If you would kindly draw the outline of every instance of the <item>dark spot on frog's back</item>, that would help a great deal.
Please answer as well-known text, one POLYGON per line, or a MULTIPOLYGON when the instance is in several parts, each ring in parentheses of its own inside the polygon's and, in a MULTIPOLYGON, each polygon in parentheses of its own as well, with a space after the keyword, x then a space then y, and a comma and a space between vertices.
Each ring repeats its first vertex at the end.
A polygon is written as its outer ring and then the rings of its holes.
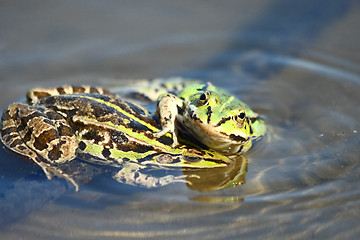
POLYGON ((128 142, 129 140, 126 135, 122 132, 115 131, 113 130, 109 130, 110 136, 111 141, 117 145, 120 146, 120 145, 128 142))
POLYGON ((133 151, 139 153, 149 153, 147 152, 152 151, 154 150, 153 146, 149 145, 145 145, 133 144, 133 146, 128 150, 133 151))
POLYGON ((82 138, 83 138, 87 140, 94 140, 95 142, 99 142, 104 140, 104 137, 100 135, 100 131, 98 129, 94 128, 87 128, 86 134, 85 132, 82 136, 82 138))
POLYGON ((153 150, 153 148, 152 146, 142 145, 132 142, 124 142, 123 144, 119 144, 117 147, 117 149, 123 152, 130 152, 143 153, 147 153, 152 150, 153 150))
POLYGON ((82 141, 80 141, 78 145, 79 149, 82 151, 84 151, 86 148, 86 144, 82 141))
POLYGON ((63 136, 73 136, 74 134, 72 129, 68 126, 64 125, 60 125, 58 129, 60 135, 63 136))
POLYGON ((50 107, 55 105, 59 103, 60 101, 63 105, 63 101, 65 100, 61 101, 64 97, 63 96, 55 95, 54 96, 50 95, 49 96, 41 98, 39 101, 39 104, 43 105, 47 107, 49 106, 50 107))
POLYGON ((110 157, 111 153, 109 149, 105 148, 102 150, 102 154, 104 158, 108 159, 110 157))
POLYGON ((161 136, 161 137, 156 139, 157 141, 163 144, 170 146, 173 144, 173 139, 169 137, 164 135, 165 136, 161 136))
POLYGON ((42 150, 48 147, 48 143, 49 143, 55 139, 57 138, 57 134, 55 130, 53 129, 48 129, 50 130, 43 131, 39 136, 35 138, 34 144, 33 144, 36 149, 41 151, 42 150))
MULTIPOLYGON (((109 109, 107 108, 102 107, 104 106, 100 106, 97 104, 93 104, 92 107, 92 112, 96 118, 98 118, 103 117, 103 116, 108 114, 109 113, 109 109)), ((112 111, 111 109, 110 111, 112 111)))
POLYGON ((59 114, 57 112, 51 111, 47 111, 45 112, 44 112, 46 116, 50 119, 55 120, 59 120, 64 118, 59 114))
POLYGON ((64 143, 62 142, 56 145, 50 150, 48 154, 48 158, 52 160, 57 160, 61 157, 62 153, 59 149, 60 149, 60 144, 64 143))

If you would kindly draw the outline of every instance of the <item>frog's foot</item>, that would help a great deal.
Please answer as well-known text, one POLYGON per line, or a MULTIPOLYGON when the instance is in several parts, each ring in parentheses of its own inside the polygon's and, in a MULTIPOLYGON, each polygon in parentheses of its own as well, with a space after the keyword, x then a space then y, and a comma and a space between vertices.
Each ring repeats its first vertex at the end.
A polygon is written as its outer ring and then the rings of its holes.
POLYGON ((77 182, 75 181, 73 177, 72 177, 68 174, 64 173, 61 169, 56 167, 51 164, 43 162, 44 161, 37 160, 37 158, 33 158, 34 162, 40 166, 44 172, 47 178, 50 180, 55 176, 62 178, 66 180, 72 184, 75 188, 75 192, 79 190, 79 186, 77 182))
POLYGON ((168 127, 164 128, 159 132, 153 134, 153 135, 155 138, 159 138, 164 135, 168 133, 172 134, 172 138, 173 142, 171 146, 174 147, 176 147, 178 144, 177 134, 177 130, 173 128, 175 127, 173 126, 166 126, 168 127))
POLYGON ((155 177, 144 174, 138 171, 140 168, 131 166, 129 167, 123 168, 123 169, 116 173, 113 177, 116 181, 122 183, 135 186, 139 186, 147 188, 152 188, 164 186, 173 183, 179 182, 184 183, 191 184, 190 182, 186 180, 186 176, 183 175, 179 176, 169 175, 162 177, 155 177))
POLYGON ((178 145, 177 134, 176 122, 176 118, 178 115, 178 109, 181 109, 182 105, 182 101, 174 95, 172 94, 165 94, 158 99, 156 113, 159 118, 162 127, 162 131, 159 132, 154 134, 155 137, 160 137, 166 134, 166 133, 170 133, 172 134, 173 142, 172 146, 175 147, 174 146, 178 145))

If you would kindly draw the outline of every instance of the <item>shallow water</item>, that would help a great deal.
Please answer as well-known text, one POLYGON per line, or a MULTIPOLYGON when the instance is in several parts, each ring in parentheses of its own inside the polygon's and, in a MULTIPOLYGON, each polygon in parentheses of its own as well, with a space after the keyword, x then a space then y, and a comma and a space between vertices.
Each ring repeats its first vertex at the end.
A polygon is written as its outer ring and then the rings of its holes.
POLYGON ((110 1, 105 4, 89 1, 85 6, 78 3, 40 2, 17 4, 9 1, 0 10, 0 25, 3 35, 0 41, 1 108, 23 97, 26 90, 33 87, 83 83, 108 86, 121 85, 120 79, 161 77, 174 75, 199 78, 224 88, 246 102, 265 117, 269 133, 247 157, 246 183, 238 187, 205 192, 203 187, 189 187, 182 183, 173 184, 162 188, 148 190, 120 184, 104 176, 98 177, 75 192, 59 180, 47 181, 38 168, 13 154, 1 149, 0 192, 0 233, 4 239, 193 239, 232 239, 236 238, 265 239, 352 239, 360 236, 358 222, 360 218, 359 164, 360 142, 360 67, 359 48, 360 36, 357 32, 360 5, 352 1, 302 1, 296 4, 285 1, 259 1, 228 1, 221 6, 215 1, 205 5, 199 2, 178 4, 159 1, 125 2, 120 4, 110 1))

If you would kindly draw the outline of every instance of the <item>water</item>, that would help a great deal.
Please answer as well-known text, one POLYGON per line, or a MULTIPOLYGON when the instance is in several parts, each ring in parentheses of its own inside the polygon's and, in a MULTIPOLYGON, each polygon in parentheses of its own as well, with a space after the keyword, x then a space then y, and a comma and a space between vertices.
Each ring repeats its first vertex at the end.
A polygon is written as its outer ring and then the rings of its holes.
POLYGON ((3 239, 237 239, 353 239, 359 237, 360 199, 359 183, 360 103, 359 35, 357 31, 360 5, 352 1, 302 1, 296 4, 285 1, 259 1, 228 1, 220 6, 216 1, 207 3, 193 2, 174 3, 151 1, 117 3, 110 1, 104 4, 88 0, 85 6, 78 3, 42 2, 8 2, 1 8, 0 25, 2 36, 0 42, 1 108, 22 97, 27 89, 37 86, 49 86, 81 83, 111 86, 118 79, 173 76, 196 77, 214 83, 241 98, 265 117, 269 132, 256 149, 247 155, 246 183, 238 187, 206 192, 202 187, 190 188, 180 183, 161 188, 148 190, 119 184, 104 176, 99 176, 75 193, 60 180, 47 181, 38 168, 13 154, 1 149, 0 192, 0 232, 3 239))

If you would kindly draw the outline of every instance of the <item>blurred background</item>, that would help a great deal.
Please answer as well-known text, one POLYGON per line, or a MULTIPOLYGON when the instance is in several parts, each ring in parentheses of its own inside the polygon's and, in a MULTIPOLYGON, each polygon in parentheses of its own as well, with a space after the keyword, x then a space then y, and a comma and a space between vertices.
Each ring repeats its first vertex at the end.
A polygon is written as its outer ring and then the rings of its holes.
POLYGON ((189 74, 209 68, 220 68, 240 60, 247 63, 237 67, 252 76, 260 74, 258 70, 264 62, 254 56, 258 52, 275 53, 291 56, 303 55, 308 58, 324 59, 355 68, 359 60, 359 35, 355 27, 359 20, 358 14, 359 7, 356 1, 327 0, 305 1, 265 1, 259 0, 243 2, 227 0, 220 4, 216 1, 183 1, 179 4, 166 1, 75 1, 1 1, 0 30, 0 60, 1 102, 14 96, 13 101, 35 83, 53 85, 68 83, 86 82, 101 78, 147 78, 189 74))

